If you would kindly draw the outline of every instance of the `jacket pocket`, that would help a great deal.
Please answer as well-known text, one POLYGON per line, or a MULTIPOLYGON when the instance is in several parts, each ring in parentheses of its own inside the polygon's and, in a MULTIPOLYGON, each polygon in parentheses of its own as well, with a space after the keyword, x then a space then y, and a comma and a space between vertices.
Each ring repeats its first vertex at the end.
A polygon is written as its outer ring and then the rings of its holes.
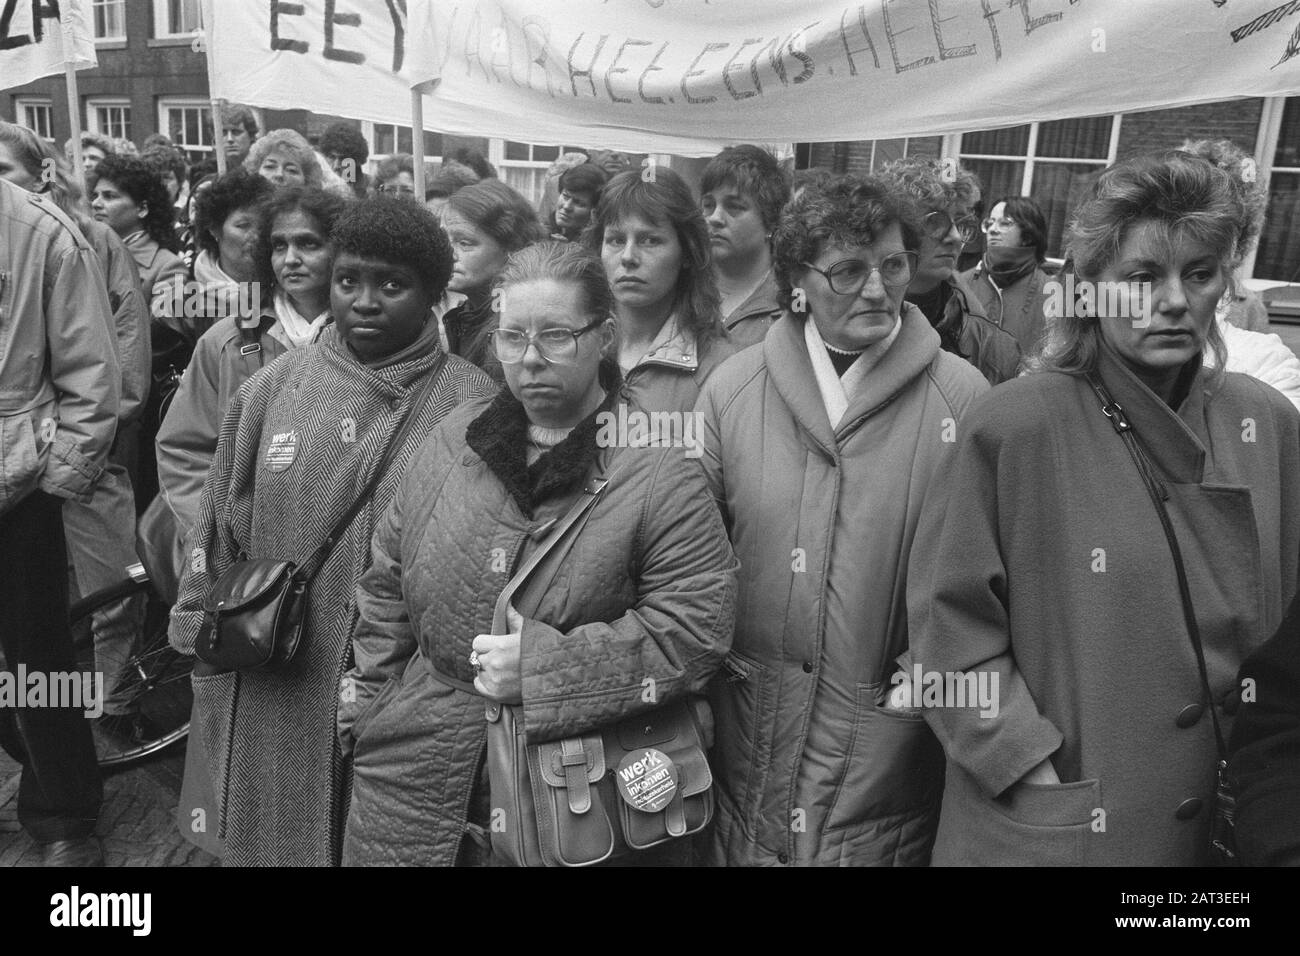
POLYGON ((394 677, 387 680, 362 712, 358 716, 353 724, 351 732, 354 747, 361 739, 374 716, 378 714, 401 687, 401 679, 394 677))
POLYGON ((38 487, 42 471, 41 455, 38 449, 29 411, 0 418, 0 513, 6 512, 38 487))
POLYGON ((937 804, 942 790, 944 762, 942 749, 919 711, 890 710, 876 705, 877 685, 858 684, 855 716, 835 794, 825 826, 827 830, 866 823, 883 817, 911 813, 937 804))
POLYGON ((1099 779, 1047 785, 1018 783, 997 799, 988 797, 963 769, 950 764, 941 820, 933 857, 935 865, 998 865, 1077 866, 1086 863, 1086 847, 1096 810, 1102 805, 1099 779))
POLYGON ((712 753, 714 777, 727 801, 732 804, 746 833, 752 838, 757 828, 760 804, 772 758, 772 737, 775 718, 775 671, 733 649, 724 660, 722 668, 711 686, 710 695, 715 725, 715 745, 712 753))
POLYGON ((191 680, 194 697, 194 714, 198 727, 190 729, 201 734, 202 743, 207 756, 209 774, 217 803, 218 819, 217 835, 224 839, 226 831, 227 805, 238 688, 238 671, 227 671, 208 675, 192 675, 191 680))

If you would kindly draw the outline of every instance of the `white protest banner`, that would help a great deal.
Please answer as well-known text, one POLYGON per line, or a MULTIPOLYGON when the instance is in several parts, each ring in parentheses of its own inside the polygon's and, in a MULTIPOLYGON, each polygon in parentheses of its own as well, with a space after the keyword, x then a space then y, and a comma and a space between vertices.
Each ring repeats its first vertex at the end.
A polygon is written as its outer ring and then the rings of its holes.
POLYGON ((205 6, 205 30, 211 61, 211 97, 271 109, 302 109, 388 124, 411 125, 411 80, 404 71, 407 49, 406 0, 301 0, 293 3, 276 0, 222 0, 205 6))
POLYGON ((47 76, 64 73, 68 62, 78 71, 98 66, 93 35, 88 18, 89 0, 34 0, 0 0, 0 89, 10 89, 47 76))
POLYGON ((720 143, 858 140, 944 133, 1227 99, 1300 93, 1300 0, 869 0, 436 0, 412 0, 407 48, 413 81, 439 80, 427 104, 429 122, 442 131, 534 142, 699 155, 713 153, 720 143))

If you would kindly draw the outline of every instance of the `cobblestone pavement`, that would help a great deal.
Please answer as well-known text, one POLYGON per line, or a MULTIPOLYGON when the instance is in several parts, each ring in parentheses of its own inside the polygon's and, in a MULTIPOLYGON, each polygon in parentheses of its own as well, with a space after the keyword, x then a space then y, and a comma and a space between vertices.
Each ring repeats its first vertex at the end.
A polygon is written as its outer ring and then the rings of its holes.
MULTIPOLYGON (((164 752, 139 764, 106 774, 104 778, 104 796, 97 833, 102 838, 107 866, 218 866, 220 860, 184 840, 176 826, 175 816, 184 765, 184 746, 176 745, 164 752)), ((40 849, 22 832, 17 819, 18 765, 0 749, 0 867, 40 866, 40 849)))

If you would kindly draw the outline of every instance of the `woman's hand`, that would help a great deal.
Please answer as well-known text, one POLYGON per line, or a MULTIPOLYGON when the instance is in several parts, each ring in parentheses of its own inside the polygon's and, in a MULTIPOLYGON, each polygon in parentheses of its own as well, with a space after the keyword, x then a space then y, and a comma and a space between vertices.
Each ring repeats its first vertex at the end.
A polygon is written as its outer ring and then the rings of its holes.
POLYGON ((522 702, 521 659, 521 640, 522 618, 512 606, 508 606, 508 625, 513 633, 502 635, 479 634, 473 639, 472 648, 477 655, 480 670, 474 681, 475 688, 485 697, 496 702, 517 704, 522 702))

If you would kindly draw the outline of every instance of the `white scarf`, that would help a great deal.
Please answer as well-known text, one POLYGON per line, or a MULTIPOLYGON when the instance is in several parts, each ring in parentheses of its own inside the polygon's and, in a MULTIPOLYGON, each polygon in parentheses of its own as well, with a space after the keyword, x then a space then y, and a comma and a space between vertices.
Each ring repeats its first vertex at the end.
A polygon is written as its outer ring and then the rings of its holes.
MULTIPOLYGON (((209 250, 201 250, 194 261, 194 278, 202 286, 204 293, 204 300, 215 314, 221 316, 238 316, 240 320, 255 320, 257 315, 247 315, 240 312, 241 304, 240 283, 231 277, 220 267, 217 257, 213 256, 209 250)), ((252 306, 256 309, 257 303, 253 301, 252 306)))
POLYGON ((312 342, 330 317, 330 310, 326 310, 312 320, 305 319, 294 307, 287 294, 281 289, 276 289, 273 296, 273 305, 278 322, 268 331, 271 335, 282 341, 289 348, 297 348, 312 342))
POLYGON ((897 337, 901 328, 901 318, 896 320, 893 328, 886 338, 866 348, 841 376, 837 374, 814 320, 810 315, 804 322, 805 340, 817 385, 832 429, 837 428, 847 410, 851 398, 870 370, 878 363, 897 337))

